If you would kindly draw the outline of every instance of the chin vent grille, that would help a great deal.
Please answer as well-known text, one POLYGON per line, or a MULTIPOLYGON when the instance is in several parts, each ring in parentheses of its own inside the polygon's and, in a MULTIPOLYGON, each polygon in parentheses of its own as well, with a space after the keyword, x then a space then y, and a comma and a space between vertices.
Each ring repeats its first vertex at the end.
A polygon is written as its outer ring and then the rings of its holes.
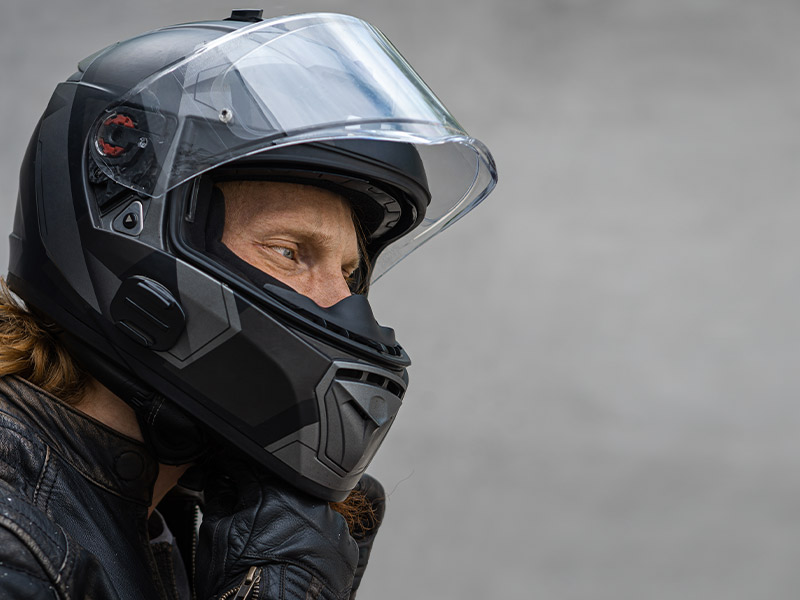
POLYGON ((339 379, 368 383, 386 390, 401 399, 403 398, 405 392, 405 388, 394 381, 377 373, 362 371, 355 369, 339 369, 336 374, 336 378, 339 379))

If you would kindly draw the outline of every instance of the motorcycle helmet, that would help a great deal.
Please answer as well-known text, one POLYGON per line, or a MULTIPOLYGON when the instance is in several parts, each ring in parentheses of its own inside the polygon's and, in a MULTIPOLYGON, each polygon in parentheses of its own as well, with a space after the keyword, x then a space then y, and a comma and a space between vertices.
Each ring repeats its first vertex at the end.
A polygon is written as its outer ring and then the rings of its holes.
POLYGON ((461 217, 489 194, 498 179, 490 152, 462 128, 382 34, 363 20, 339 14, 305 14, 263 20, 260 11, 235 11, 229 19, 166 27, 114 45, 80 62, 78 72, 59 85, 36 128, 22 165, 17 212, 11 242, 8 284, 29 306, 51 318, 63 331, 64 342, 87 370, 135 409, 146 441, 162 463, 179 464, 196 460, 214 439, 229 444, 297 487, 326 500, 341 501, 357 483, 393 423, 407 387, 410 360, 390 329, 376 323, 366 296, 369 285, 410 252, 461 217), (349 200, 363 236, 364 258, 351 295, 326 309, 240 259, 220 242, 224 201, 218 183, 234 179, 296 182, 332 190, 349 200))

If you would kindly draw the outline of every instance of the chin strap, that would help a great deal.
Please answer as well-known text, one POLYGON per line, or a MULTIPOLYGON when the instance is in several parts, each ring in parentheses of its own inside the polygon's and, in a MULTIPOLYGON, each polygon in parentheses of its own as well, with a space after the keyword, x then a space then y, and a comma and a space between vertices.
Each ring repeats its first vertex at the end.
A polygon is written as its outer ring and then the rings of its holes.
POLYGON ((66 332, 61 332, 58 336, 70 353, 88 373, 134 409, 145 443, 161 464, 177 465, 195 462, 209 451, 211 444, 205 429, 178 406, 159 393, 146 386, 138 379, 102 354, 66 332))

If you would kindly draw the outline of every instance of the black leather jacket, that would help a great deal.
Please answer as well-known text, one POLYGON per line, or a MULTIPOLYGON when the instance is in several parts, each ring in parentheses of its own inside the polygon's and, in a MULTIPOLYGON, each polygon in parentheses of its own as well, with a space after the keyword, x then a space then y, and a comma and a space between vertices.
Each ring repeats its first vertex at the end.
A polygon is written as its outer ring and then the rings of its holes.
POLYGON ((120 434, 74 409, 19 378, 4 377, 0 379, 0 599, 158 599, 179 599, 170 550, 149 542, 147 514, 158 465, 142 444, 120 434))

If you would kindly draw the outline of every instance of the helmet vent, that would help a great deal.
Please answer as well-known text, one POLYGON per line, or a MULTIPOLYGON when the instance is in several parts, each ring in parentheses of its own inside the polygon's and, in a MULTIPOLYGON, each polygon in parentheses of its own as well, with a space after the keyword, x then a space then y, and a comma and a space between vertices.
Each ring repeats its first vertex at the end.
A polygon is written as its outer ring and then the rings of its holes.
POLYGON ((401 385, 390 379, 377 373, 370 372, 353 369, 339 369, 336 374, 336 379, 347 380, 371 384, 377 387, 383 388, 395 396, 402 399, 406 390, 401 385))

